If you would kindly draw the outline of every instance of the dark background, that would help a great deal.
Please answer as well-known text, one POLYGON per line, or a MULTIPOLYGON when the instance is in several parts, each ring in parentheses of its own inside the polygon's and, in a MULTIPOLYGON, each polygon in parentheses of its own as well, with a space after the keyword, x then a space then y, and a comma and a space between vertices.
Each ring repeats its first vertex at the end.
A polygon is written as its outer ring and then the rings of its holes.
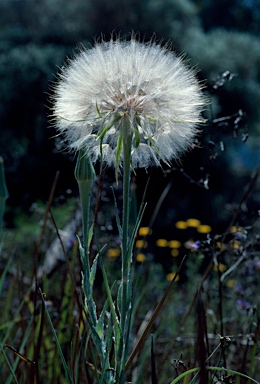
MULTIPOLYGON (((108 39, 112 33, 128 34, 132 31, 139 32, 141 39, 149 40, 154 34, 158 40, 171 41, 175 50, 186 55, 191 65, 199 68, 198 77, 206 83, 205 93, 211 98, 211 104, 204 115, 208 120, 198 141, 198 147, 186 154, 181 162, 173 164, 173 169, 137 171, 136 181, 140 197, 148 173, 151 179, 147 193, 148 206, 143 224, 148 224, 152 208, 169 182, 173 184, 163 204, 155 225, 166 237, 165 231, 170 231, 175 221, 195 217, 212 226, 215 231, 223 231, 223 225, 227 225, 260 162, 260 129, 259 125, 260 111, 260 0, 231 0, 227 1, 199 0, 125 0, 104 1, 76 0, 70 2, 63 0, 0 0, 0 155, 4 158, 9 195, 5 226, 13 227, 13 216, 17 208, 27 211, 36 200, 47 200, 55 174, 60 169, 60 175, 56 195, 66 197, 67 191, 77 194, 77 187, 74 177, 75 159, 64 152, 58 150, 53 137, 55 133, 48 121, 50 103, 48 99, 51 82, 55 81, 55 75, 68 57, 73 57, 79 43, 89 46, 102 34, 108 39), (220 123, 214 119, 229 117, 220 123), (221 75, 228 70, 226 76, 221 75)), ((257 218, 260 202, 258 181, 247 201, 239 220, 242 225, 249 225, 257 218)))

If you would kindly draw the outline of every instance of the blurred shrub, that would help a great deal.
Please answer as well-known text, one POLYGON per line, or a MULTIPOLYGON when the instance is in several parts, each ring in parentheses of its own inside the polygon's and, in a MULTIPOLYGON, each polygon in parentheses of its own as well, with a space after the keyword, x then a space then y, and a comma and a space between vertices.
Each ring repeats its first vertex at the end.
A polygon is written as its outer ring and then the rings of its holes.
POLYGON ((228 70, 234 74, 236 78, 231 83, 228 87, 228 91, 225 91, 219 95, 222 106, 227 113, 233 113, 240 108, 245 110, 250 123, 254 123, 254 128, 259 127, 260 112, 256 106, 260 101, 260 87, 259 83, 260 71, 260 46, 258 38, 246 33, 232 32, 228 32, 223 29, 216 29, 206 34, 199 30, 195 31, 190 31, 186 38, 186 49, 193 62, 199 65, 208 80, 209 84, 216 80, 220 74, 228 70), (229 93, 228 98, 225 92, 229 93))
POLYGON ((260 33, 260 4, 259 0, 218 0, 217 2, 205 0, 195 0, 194 2, 197 4, 200 11, 200 17, 206 30, 214 29, 220 26, 224 27, 226 29, 234 29, 238 31, 247 32, 258 34, 260 33))
MULTIPOLYGON (((32 40, 38 43, 47 43, 49 42, 63 44, 75 44, 79 36, 85 36, 91 32, 91 23, 89 18, 92 5, 92 1, 79 0, 71 2, 66 2, 63 0, 41 0, 32 3, 30 0, 16 1, 5 1, 0 2, 0 17, 3 31, 6 37, 12 37, 13 40, 21 40, 21 36, 18 32, 22 32, 22 36, 24 41, 32 40)), ((1 39, 4 39, 3 34, 1 39)))
MULTIPOLYGON (((81 42, 86 45, 103 32, 108 39, 110 33, 114 31, 122 35, 132 30, 140 32, 140 38, 148 40, 154 34, 158 40, 162 39, 172 41, 174 49, 179 52, 185 52, 190 59, 190 63, 200 68, 199 76, 203 79, 207 79, 208 92, 212 96, 212 117, 209 113, 210 126, 212 118, 233 114, 242 108, 249 129, 248 152, 247 156, 251 158, 258 150, 257 136, 259 132, 259 124, 260 112, 257 106, 260 100, 259 70, 260 52, 259 37, 243 31, 244 16, 239 16, 240 9, 247 9, 253 24, 248 24, 248 30, 255 33, 254 22, 258 17, 259 5, 257 1, 248 2, 235 0, 231 2, 220 2, 221 13, 213 13, 216 6, 213 1, 193 0, 131 0, 108 2, 104 0, 91 1, 79 0, 67 3, 63 0, 15 1, 2 0, 0 4, 0 88, 1 95, 0 114, 1 133, 0 152, 5 160, 10 196, 9 204, 15 203, 29 205, 39 197, 47 196, 54 175, 57 169, 73 167, 70 161, 61 154, 56 153, 54 141, 49 139, 55 133, 50 129, 46 129, 49 124, 47 117, 49 111, 46 107, 50 83, 54 81, 58 66, 63 64, 67 56, 71 57, 76 45, 81 42), (211 87, 221 74, 227 70, 236 75, 232 80, 216 91, 211 87), (227 27, 227 19, 232 12, 235 32, 215 27, 223 25, 227 27), (206 17, 213 20, 211 24, 207 24, 206 17), (254 150, 250 149, 254 143, 254 150)), ((227 145, 220 161, 215 163, 216 180, 225 179, 223 171, 234 157, 237 148, 227 145)), ((225 130, 213 126, 213 130, 204 129, 205 142, 212 139, 232 138, 232 127, 225 130)), ((185 161, 186 171, 200 169, 202 163, 208 163, 208 154, 204 151, 204 160, 199 156, 189 162, 185 161)), ((71 188, 74 179, 71 171, 71 177, 66 176, 63 188, 71 188)), ((257 164, 257 155, 255 160, 250 161, 250 167, 244 167, 250 172, 257 164)), ((235 182, 229 188, 235 188, 235 182)), ((242 157, 243 149, 239 148, 242 157)))

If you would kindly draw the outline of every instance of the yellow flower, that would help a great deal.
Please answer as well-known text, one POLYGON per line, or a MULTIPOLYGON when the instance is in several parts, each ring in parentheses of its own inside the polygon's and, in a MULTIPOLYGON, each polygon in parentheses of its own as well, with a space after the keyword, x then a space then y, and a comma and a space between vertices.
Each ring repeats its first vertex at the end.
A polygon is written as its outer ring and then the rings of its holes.
POLYGON ((229 288, 234 288, 236 284, 236 281, 231 279, 229 279, 228 281, 227 279, 226 286, 229 288))
POLYGON ((152 233, 152 232, 151 228, 147 227, 140 227, 139 230, 139 235, 142 236, 147 236, 147 235, 152 233))
POLYGON ((175 228, 181 229, 185 229, 189 226, 188 225, 186 221, 179 221, 177 222, 176 222, 175 226, 177 227, 175 228))
POLYGON ((212 229, 209 225, 199 225, 197 229, 197 232, 202 233, 210 233, 212 229))
POLYGON ((225 265, 221 263, 217 264, 219 265, 214 265, 214 270, 216 271, 220 270, 218 271, 223 272, 227 269, 226 265, 225 265))
POLYGON ((179 250, 177 249, 172 249, 171 252, 171 254, 173 257, 177 257, 179 254, 179 250))
POLYGON ((146 241, 142 240, 137 240, 136 243, 136 248, 146 248, 148 244, 147 243, 146 241))
POLYGON ((175 277, 175 281, 178 281, 180 278, 178 274, 176 277, 176 273, 172 272, 174 273, 170 273, 166 275, 166 279, 169 281, 172 281, 175 277))
POLYGON ((109 248, 107 252, 107 256, 112 259, 117 257, 121 254, 121 250, 118 248, 109 248))
POLYGON ((201 222, 199 220, 191 218, 192 219, 189 219, 186 221, 188 226, 191 227, 192 227, 196 228, 200 226, 201 222))
POLYGON ((165 239, 159 239, 156 241, 156 245, 159 247, 167 247, 168 245, 168 241, 165 239))
POLYGON ((138 255, 137 253, 136 260, 138 262, 144 262, 146 258, 146 256, 144 254, 140 253, 138 255))
POLYGON ((181 245, 180 241, 176 240, 171 240, 168 242, 168 246, 171 248, 180 248, 181 246, 181 245))

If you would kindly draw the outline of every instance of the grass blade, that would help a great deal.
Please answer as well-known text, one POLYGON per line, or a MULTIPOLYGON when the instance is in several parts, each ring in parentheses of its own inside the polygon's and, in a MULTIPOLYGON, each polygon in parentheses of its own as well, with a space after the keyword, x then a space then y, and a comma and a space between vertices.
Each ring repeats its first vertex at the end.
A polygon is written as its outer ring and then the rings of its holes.
POLYGON ((68 382, 68 383, 72 384, 72 379, 69 372, 69 369, 62 351, 61 346, 58 339, 56 332, 53 326, 53 325, 49 312, 45 303, 44 297, 42 292, 40 288, 39 289, 42 301, 42 303, 46 312, 47 317, 53 334, 62 362, 66 375, 68 382))
POLYGON ((137 343, 128 359, 126 363, 126 367, 125 369, 127 370, 132 362, 138 351, 142 346, 148 333, 152 326, 164 303, 166 300, 175 281, 179 273, 185 259, 185 257, 184 257, 179 267, 177 272, 172 280, 169 285, 161 299, 154 311, 143 333, 140 337, 137 343))
MULTIPOLYGON (((237 375, 245 378, 251 381, 256 384, 260 384, 259 382, 252 378, 240 372, 233 370, 220 367, 207 367, 208 370, 215 371, 224 371, 228 373, 229 374, 237 375)), ((195 372, 197 372, 201 369, 197 367, 196 367, 185 372, 180 375, 169 384, 178 384, 180 380, 186 376, 195 372)))

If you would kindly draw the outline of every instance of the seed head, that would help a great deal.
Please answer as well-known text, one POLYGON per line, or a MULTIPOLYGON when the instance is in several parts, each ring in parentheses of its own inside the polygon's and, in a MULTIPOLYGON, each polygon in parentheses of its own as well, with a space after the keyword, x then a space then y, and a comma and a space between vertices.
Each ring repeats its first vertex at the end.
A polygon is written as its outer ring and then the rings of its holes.
POLYGON ((131 157, 133 167, 147 167, 151 165, 159 165, 161 160, 167 163, 181 155, 193 142, 198 130, 198 124, 202 122, 201 112, 205 104, 205 100, 193 70, 189 69, 183 59, 179 57, 169 49, 160 45, 153 41, 142 43, 133 38, 129 41, 119 40, 107 42, 102 41, 90 49, 84 49, 61 70, 54 94, 54 123, 59 133, 63 133, 70 148, 77 151, 84 148, 93 162, 101 160, 109 165, 116 167, 122 163, 125 138, 130 135, 132 139, 131 157))

